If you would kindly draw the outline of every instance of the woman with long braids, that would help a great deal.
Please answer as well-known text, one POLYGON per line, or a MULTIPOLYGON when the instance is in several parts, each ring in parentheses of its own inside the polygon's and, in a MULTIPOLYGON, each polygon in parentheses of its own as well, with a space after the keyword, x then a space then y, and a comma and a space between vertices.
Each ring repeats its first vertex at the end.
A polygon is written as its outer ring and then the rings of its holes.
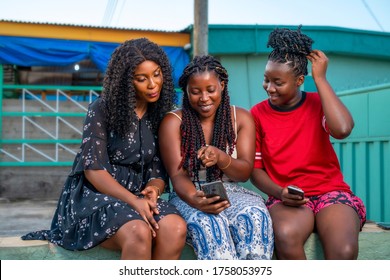
POLYGON ((366 218, 365 207, 361 199, 354 195, 349 186, 344 181, 338 160, 330 140, 330 136, 339 139, 347 137, 352 131, 354 124, 351 114, 334 92, 326 77, 328 58, 321 50, 312 50, 313 39, 301 33, 300 26, 298 30, 276 29, 270 34, 268 43, 273 49, 269 55, 264 74, 263 87, 270 98, 252 107, 251 112, 255 121, 257 133, 255 167, 251 176, 252 183, 269 196, 266 203, 272 217, 275 236, 275 251, 278 259, 306 259, 304 244, 313 231, 317 232, 323 246, 325 259, 356 259, 358 255, 358 236, 366 218), (318 92, 312 93, 299 90, 308 72, 308 59, 311 63, 312 76, 318 92), (287 186, 294 186, 304 190, 304 196, 289 193, 287 186))
POLYGON ((159 134, 161 155, 174 189, 170 196, 170 202, 175 205, 187 222, 187 241, 193 247, 198 259, 271 259, 273 252, 273 236, 271 219, 261 196, 242 187, 238 182, 248 181, 253 167, 255 144, 255 129, 252 117, 248 111, 231 105, 228 93, 228 75, 226 70, 213 56, 197 56, 188 64, 179 80, 179 84, 183 91, 183 100, 181 109, 168 113, 161 123, 159 134), (207 198, 199 186, 206 182, 213 182, 222 180, 228 196, 228 200, 219 201, 219 196, 207 198))
POLYGON ((121 259, 178 259, 185 244, 186 225, 176 208, 160 198, 167 184, 166 172, 159 158, 157 136, 158 127, 164 114, 174 108, 174 86, 171 75, 171 67, 167 56, 161 47, 145 38, 126 41, 116 48, 111 57, 103 83, 102 96, 90 104, 84 125, 82 143, 60 197, 50 230, 34 232, 21 238, 26 239, 44 239, 70 250, 86 250, 98 245, 107 248, 121 251, 121 259))

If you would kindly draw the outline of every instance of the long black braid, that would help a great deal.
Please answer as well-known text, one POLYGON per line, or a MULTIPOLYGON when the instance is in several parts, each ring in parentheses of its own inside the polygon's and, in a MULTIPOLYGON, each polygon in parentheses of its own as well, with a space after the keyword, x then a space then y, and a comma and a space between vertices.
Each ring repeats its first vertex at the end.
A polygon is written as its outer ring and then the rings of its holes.
MULTIPOLYGON (((192 178, 197 182, 199 179, 199 172, 201 165, 201 161, 197 159, 196 154, 197 150, 206 145, 204 134, 198 114, 190 105, 187 91, 187 87, 190 77, 196 74, 206 72, 215 72, 220 82, 224 82, 225 86, 221 98, 221 103, 217 111, 214 126, 212 145, 226 152, 230 155, 232 154, 235 146, 235 134, 231 117, 230 98, 228 94, 228 75, 226 70, 217 59, 208 55, 203 56, 196 56, 185 68, 182 75, 179 80, 179 85, 183 92, 182 113, 181 134, 182 138, 181 143, 181 149, 182 161, 180 166, 187 170, 192 178)), ((206 169, 207 182, 219 179, 223 176, 223 172, 219 168, 215 165, 206 169)))
POLYGON ((269 54, 268 59, 271 61, 279 63, 286 63, 290 65, 296 77, 302 75, 306 76, 308 73, 307 69, 308 61, 306 57, 312 50, 312 45, 314 42, 311 38, 306 35, 301 33, 301 24, 296 31, 285 28, 277 28, 270 33, 267 45, 267 47, 272 47, 273 51, 269 54))
POLYGON ((169 59, 163 49, 153 42, 150 41, 146 38, 140 38, 126 41, 115 49, 109 62, 103 82, 102 103, 102 107, 107 117, 107 125, 110 130, 117 133, 123 137, 130 129, 129 123, 138 119, 135 113, 136 101, 136 93, 133 82, 135 69, 138 65, 147 60, 153 61, 160 66, 163 77, 163 84, 158 102, 148 104, 148 117, 152 125, 153 132, 156 133, 159 125, 165 113, 173 109, 175 102, 174 84, 172 77, 172 70, 169 59))

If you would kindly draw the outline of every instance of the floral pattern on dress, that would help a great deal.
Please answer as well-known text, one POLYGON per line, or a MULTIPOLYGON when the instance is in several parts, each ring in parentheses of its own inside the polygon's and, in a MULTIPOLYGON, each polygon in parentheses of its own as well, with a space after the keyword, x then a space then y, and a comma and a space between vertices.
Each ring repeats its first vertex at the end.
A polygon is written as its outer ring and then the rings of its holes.
MULTIPOLYGON (((25 240, 37 239, 49 241, 70 250, 84 250, 94 247, 114 235, 122 225, 132 220, 138 219, 143 220, 138 213, 128 204, 118 199, 98 192, 84 175, 84 170, 105 170, 110 173, 113 178, 129 191, 135 193, 141 191, 149 180, 156 178, 167 180, 166 172, 158 155, 157 146, 157 136, 153 134, 151 124, 146 115, 137 121, 130 124, 130 130, 126 137, 120 137, 111 132, 107 133, 104 114, 100 107, 101 99, 97 98, 89 107, 84 124, 82 142, 80 150, 76 156, 72 169, 63 187, 52 222, 50 230, 31 232, 21 237, 25 240)), ((159 199, 158 204, 159 214, 154 216, 157 222, 166 215, 179 213, 174 207, 166 201, 159 199)))

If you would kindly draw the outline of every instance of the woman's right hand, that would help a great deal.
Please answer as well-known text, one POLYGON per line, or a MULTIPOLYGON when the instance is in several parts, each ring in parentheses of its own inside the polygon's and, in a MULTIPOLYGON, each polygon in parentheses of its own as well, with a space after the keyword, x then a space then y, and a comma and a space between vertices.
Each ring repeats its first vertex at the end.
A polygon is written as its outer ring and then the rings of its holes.
POLYGON ((309 199, 304 197, 303 200, 299 195, 295 194, 291 194, 289 193, 287 188, 282 188, 280 194, 280 199, 282 200, 283 204, 289 206, 298 207, 307 203, 309 199))
POLYGON ((154 218, 153 215, 157 210, 157 204, 151 200, 149 199, 145 199, 142 197, 137 197, 133 199, 132 199, 131 203, 128 203, 136 210, 149 226, 150 229, 153 237, 156 237, 156 232, 159 228, 158 224, 154 218))
POLYGON ((203 191, 197 190, 192 197, 192 203, 191 203, 193 207, 203 212, 213 214, 218 214, 229 207, 230 207, 230 205, 228 201, 222 201, 217 203, 215 202, 219 200, 219 196, 217 196, 209 198, 206 197, 203 191))

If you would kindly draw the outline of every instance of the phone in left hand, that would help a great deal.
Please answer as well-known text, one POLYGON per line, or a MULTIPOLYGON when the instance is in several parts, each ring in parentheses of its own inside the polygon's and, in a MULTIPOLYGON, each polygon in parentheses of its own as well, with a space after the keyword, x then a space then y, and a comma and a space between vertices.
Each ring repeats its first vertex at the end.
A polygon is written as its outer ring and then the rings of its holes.
POLYGON ((304 191, 298 187, 294 186, 291 186, 291 185, 287 187, 288 189, 288 193, 291 194, 299 195, 301 198, 302 200, 304 197, 304 191))

